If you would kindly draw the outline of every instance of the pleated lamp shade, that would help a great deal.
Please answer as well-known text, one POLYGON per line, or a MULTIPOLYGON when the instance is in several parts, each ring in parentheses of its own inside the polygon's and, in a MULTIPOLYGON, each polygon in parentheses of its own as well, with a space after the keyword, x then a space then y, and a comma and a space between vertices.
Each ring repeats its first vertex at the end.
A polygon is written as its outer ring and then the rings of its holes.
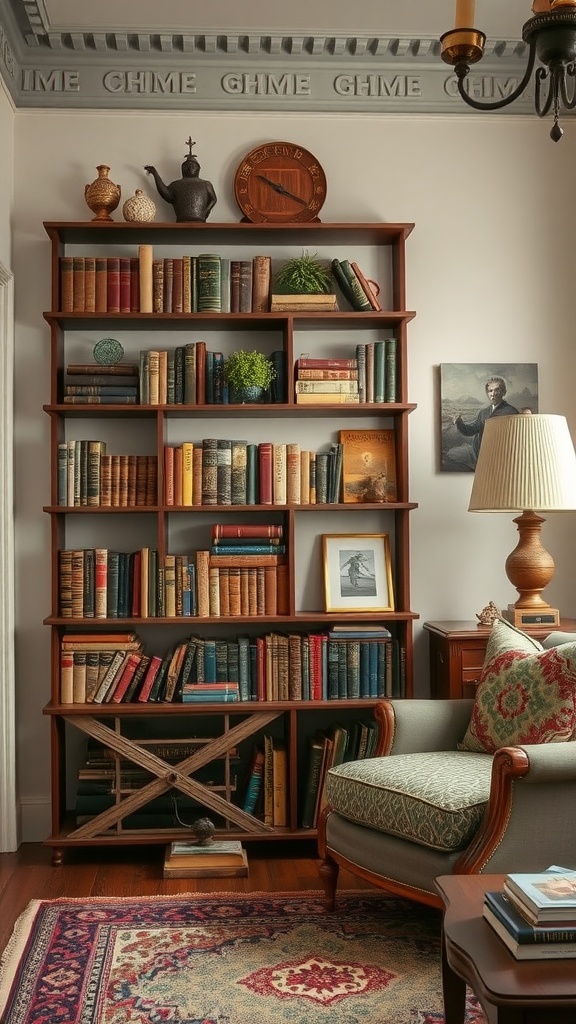
POLYGON ((576 455, 565 417, 557 415, 542 415, 520 414, 488 419, 485 424, 470 500, 469 511, 479 512, 518 511, 529 510, 542 512, 576 510, 576 455))
POLYGON ((542 597, 542 592, 554 575, 554 563, 552 557, 541 544, 540 535, 543 518, 536 513, 576 510, 576 455, 565 416, 519 414, 492 418, 486 421, 478 458, 468 511, 479 512, 522 512, 515 520, 519 535, 518 545, 505 561, 507 577, 519 593, 519 598, 504 614, 517 626, 557 625, 560 621, 558 609, 552 609, 542 597))

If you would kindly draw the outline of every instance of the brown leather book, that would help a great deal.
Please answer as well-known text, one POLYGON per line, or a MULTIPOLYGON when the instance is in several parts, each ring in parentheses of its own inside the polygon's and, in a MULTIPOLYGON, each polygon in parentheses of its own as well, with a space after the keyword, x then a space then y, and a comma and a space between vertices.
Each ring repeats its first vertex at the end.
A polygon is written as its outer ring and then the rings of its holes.
POLYGON ((260 255, 253 258, 252 302, 252 312, 268 312, 270 308, 271 256, 260 255))
POLYGON ((107 257, 107 308, 108 312, 120 312, 120 257, 107 257))
POLYGON ((183 312, 183 258, 173 258, 173 277, 172 300, 172 312, 177 313, 183 312))
POLYGON ((124 257, 119 258, 119 290, 120 312, 127 313, 131 312, 131 295, 130 291, 131 285, 131 277, 130 258, 124 257))
POLYGON ((84 257, 75 257, 73 259, 73 311, 78 312, 85 312, 85 266, 84 257))
POLYGON ((85 257, 85 312, 96 312, 95 282, 95 266, 96 262, 95 257, 85 257))
POLYGON ((152 278, 153 296, 152 300, 153 306, 153 312, 158 313, 164 312, 164 260, 158 258, 153 260, 152 271, 152 278))
POLYGON ((73 257, 67 256, 65 257, 60 257, 60 310, 63 312, 73 312, 73 257))
POLYGON ((95 257, 95 312, 107 312, 108 307, 107 288, 107 281, 108 277, 107 270, 107 257, 95 257))

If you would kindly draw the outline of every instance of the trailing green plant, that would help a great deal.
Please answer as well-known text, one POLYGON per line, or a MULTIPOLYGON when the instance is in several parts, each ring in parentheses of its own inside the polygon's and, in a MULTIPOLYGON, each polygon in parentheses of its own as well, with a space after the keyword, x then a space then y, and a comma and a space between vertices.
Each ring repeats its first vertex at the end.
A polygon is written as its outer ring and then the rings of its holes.
POLYGON ((251 351, 237 350, 230 354, 224 362, 224 376, 226 381, 236 391, 249 387, 268 388, 276 375, 276 371, 268 358, 262 353, 256 350, 251 351))
POLYGON ((332 277, 328 262, 317 260, 317 254, 310 256, 308 250, 302 250, 302 255, 294 258, 285 263, 275 276, 275 288, 279 294, 302 294, 329 293, 332 289, 332 277))

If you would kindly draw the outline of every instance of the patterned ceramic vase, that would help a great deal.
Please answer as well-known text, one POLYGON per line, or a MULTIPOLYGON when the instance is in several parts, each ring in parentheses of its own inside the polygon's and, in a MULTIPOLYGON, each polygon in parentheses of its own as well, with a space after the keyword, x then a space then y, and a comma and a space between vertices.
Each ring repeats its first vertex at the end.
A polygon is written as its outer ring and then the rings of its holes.
POLYGON ((130 197, 124 204, 122 209, 124 220, 128 222, 149 222, 154 220, 156 209, 155 203, 140 189, 136 189, 134 196, 130 197))
POLYGON ((98 177, 89 185, 85 185, 85 200, 90 209, 95 215, 91 220, 102 221, 112 221, 111 213, 119 204, 121 193, 121 189, 119 185, 113 183, 108 177, 110 168, 106 165, 97 165, 98 177))

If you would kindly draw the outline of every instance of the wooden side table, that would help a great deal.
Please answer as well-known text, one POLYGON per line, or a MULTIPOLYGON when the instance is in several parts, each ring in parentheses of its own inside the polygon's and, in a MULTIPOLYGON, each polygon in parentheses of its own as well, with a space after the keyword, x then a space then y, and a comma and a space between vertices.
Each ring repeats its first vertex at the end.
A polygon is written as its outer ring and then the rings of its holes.
POLYGON ((435 883, 445 906, 442 934, 442 977, 444 998, 445 1024, 463 1024, 465 1017, 465 992, 467 983, 475 993, 491 1023, 498 1024, 573 1024, 576 1019, 576 967, 574 959, 517 961, 481 915, 485 891, 502 889, 504 875, 439 876, 435 883))
MULTIPOLYGON (((474 698, 482 669, 490 627, 481 626, 473 621, 448 621, 424 622, 424 629, 429 633, 431 698, 456 699, 466 697, 474 698)), ((541 640, 553 631, 550 626, 536 627, 524 631, 541 640)), ((564 619, 556 629, 576 633, 576 619, 564 619)))

